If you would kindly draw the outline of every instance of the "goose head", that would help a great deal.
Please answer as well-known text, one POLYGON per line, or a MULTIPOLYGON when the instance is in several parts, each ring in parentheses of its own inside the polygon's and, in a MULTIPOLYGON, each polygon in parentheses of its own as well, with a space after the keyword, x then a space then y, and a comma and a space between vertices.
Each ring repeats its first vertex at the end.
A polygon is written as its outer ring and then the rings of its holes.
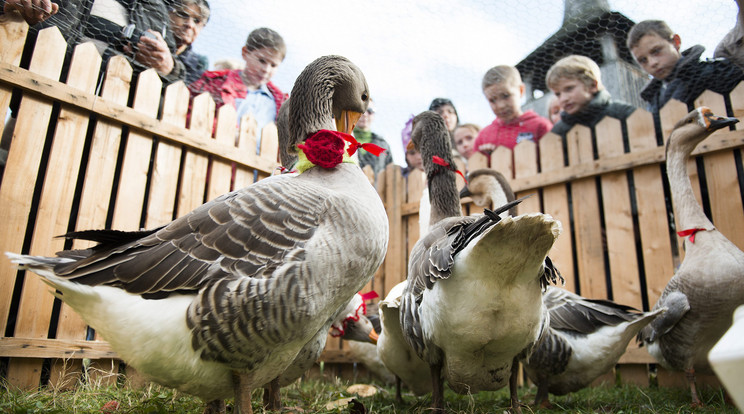
POLYGON ((369 89, 362 71, 345 57, 332 55, 318 58, 307 66, 296 79, 288 101, 280 109, 278 124, 281 163, 285 166, 297 158, 297 145, 303 141, 310 135, 322 129, 333 130, 351 134, 353 127, 369 105, 369 89))
MULTIPOLYGON (((499 172, 495 170, 483 168, 472 171, 468 175, 468 180, 466 185, 460 192, 460 198, 471 197, 476 206, 487 208, 491 208, 503 205, 516 199, 515 195, 505 177, 499 172)), ((516 206, 509 210, 509 215, 516 216, 516 206)))
POLYGON ((666 151, 667 159, 672 152, 688 155, 693 151, 696 146, 714 132, 739 122, 736 118, 723 117, 715 115, 708 107, 699 107, 692 111, 675 125, 668 141, 666 151))
POLYGON ((423 161, 429 188, 429 197, 431 205, 429 224, 433 225, 446 217, 457 217, 462 215, 455 177, 456 165, 452 153, 452 146, 448 130, 443 118, 437 113, 433 111, 425 111, 415 116, 411 129, 411 140, 407 145, 419 151, 423 161))

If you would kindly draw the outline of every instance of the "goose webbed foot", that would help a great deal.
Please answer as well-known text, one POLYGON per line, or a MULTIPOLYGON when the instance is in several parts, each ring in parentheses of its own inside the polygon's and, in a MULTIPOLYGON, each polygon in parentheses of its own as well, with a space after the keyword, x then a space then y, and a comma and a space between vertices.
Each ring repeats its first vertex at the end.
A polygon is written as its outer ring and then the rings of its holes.
POLYGON ((253 414, 251 402, 251 394, 252 390, 249 385, 248 377, 244 374, 233 372, 232 376, 233 380, 233 387, 235 398, 235 404, 234 413, 241 414, 253 414))
POLYGON ((224 400, 219 400, 214 400, 207 402, 205 409, 202 414, 226 414, 226 405, 224 400))

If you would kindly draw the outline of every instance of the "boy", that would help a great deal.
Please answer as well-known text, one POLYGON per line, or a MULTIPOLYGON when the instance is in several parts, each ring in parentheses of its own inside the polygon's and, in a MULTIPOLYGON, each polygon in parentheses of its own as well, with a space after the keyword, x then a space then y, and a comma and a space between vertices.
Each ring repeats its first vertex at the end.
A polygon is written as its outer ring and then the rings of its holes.
POLYGON ((466 161, 475 153, 474 143, 476 138, 480 131, 480 127, 478 125, 470 123, 466 123, 456 126, 454 133, 455 147, 460 156, 466 161))
POLYGON ((704 50, 702 46, 696 45, 680 53, 681 38, 662 20, 646 20, 635 25, 628 34, 627 45, 639 65, 654 78, 641 91, 641 97, 649 103, 649 110, 655 114, 672 98, 682 101, 692 110, 695 99, 706 89, 723 94, 730 92, 744 77, 744 72, 726 59, 700 61, 700 57, 704 50))
POLYGON ((503 146, 513 149, 520 141, 529 140, 536 142, 551 129, 552 125, 548 120, 539 116, 533 111, 522 112, 520 102, 525 90, 525 86, 517 69, 507 65, 500 65, 489 69, 484 76, 482 82, 482 90, 493 112, 497 117, 492 123, 481 130, 477 137, 474 145, 475 150, 488 154, 499 146, 503 146))
POLYGON ((199 80, 189 85, 190 95, 195 96, 206 91, 211 94, 218 108, 225 104, 229 104, 236 108, 239 119, 244 115, 250 113, 256 119, 259 129, 268 123, 275 122, 280 107, 288 96, 270 81, 286 54, 286 46, 281 36, 272 29, 260 28, 250 32, 245 45, 242 49, 242 55, 246 66, 242 69, 205 72, 199 80))
POLYGON ((612 100, 610 94, 605 89, 601 81, 601 74, 598 65, 590 58, 578 55, 571 55, 556 62, 549 70, 546 75, 546 84, 558 99, 559 106, 562 110, 560 120, 553 127, 551 132, 561 135, 565 135, 576 123, 592 127, 607 115, 624 121, 628 116, 634 112, 635 108, 628 104, 612 100))

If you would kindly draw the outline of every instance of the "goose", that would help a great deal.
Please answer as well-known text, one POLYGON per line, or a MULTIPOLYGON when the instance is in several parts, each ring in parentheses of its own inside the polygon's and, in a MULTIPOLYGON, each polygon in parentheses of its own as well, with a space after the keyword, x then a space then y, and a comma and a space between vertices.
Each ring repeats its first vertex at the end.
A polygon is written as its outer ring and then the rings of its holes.
POLYGON ((377 352, 380 359, 387 369, 395 375, 396 387, 396 401, 402 401, 401 390, 401 382, 418 397, 432 392, 429 365, 417 355, 405 340, 400 320, 400 306, 403 294, 409 281, 402 281, 394 286, 383 300, 378 303, 381 326, 377 343, 377 352))
POLYGON ((308 342, 329 325, 329 320, 370 280, 385 256, 389 225, 381 199, 359 167, 348 161, 345 145, 355 121, 366 109, 370 95, 362 70, 341 56, 324 56, 310 63, 296 79, 288 119, 288 143, 299 155, 298 176, 264 180, 214 199, 159 229, 135 232, 87 231, 72 233, 67 236, 100 243, 87 251, 63 251, 56 257, 39 257, 7 253, 14 263, 41 276, 88 324, 100 332, 122 359, 153 381, 202 398, 207 404, 206 412, 224 412, 224 398, 235 397, 235 412, 252 413, 251 390, 273 381, 278 373, 284 371, 308 342))
POLYGON ((685 372, 690 389, 693 407, 701 405, 695 385, 695 372, 712 372, 707 357, 710 350, 732 324, 732 315, 737 306, 744 304, 744 253, 715 228, 695 198, 687 171, 687 161, 694 148, 715 131, 738 122, 736 118, 717 117, 709 108, 701 107, 692 111, 675 125, 666 146, 666 170, 680 236, 686 237, 684 242, 685 254, 684 259, 662 292, 653 309, 667 308, 666 312, 640 331, 639 337, 648 347, 648 351, 666 369, 685 372))
POLYGON ((631 307, 606 300, 588 299, 558 287, 548 286, 543 296, 543 301, 547 307, 550 315, 549 329, 530 357, 522 360, 528 376, 538 387, 534 405, 546 408, 550 407, 548 392, 560 396, 577 391, 589 385, 596 379, 610 370, 624 353, 630 341, 636 336, 638 332, 666 310, 662 307, 651 312, 641 312, 631 307))
POLYGON ((341 338, 348 340, 344 344, 353 359, 359 362, 366 367, 368 371, 384 383, 390 385, 396 384, 395 375, 386 367, 379 356, 377 351, 381 326, 379 311, 378 305, 367 306, 367 313, 361 316, 359 321, 348 322, 352 331, 359 331, 351 338, 347 338, 349 329, 347 329, 347 334, 341 338), (373 329, 378 338, 374 341, 367 341, 360 339, 373 333, 367 329, 373 329))
POLYGON ((408 265, 408 283, 401 298, 400 321, 406 342, 429 366, 432 383, 432 408, 439 411, 444 410, 443 381, 454 391, 461 394, 502 388, 509 382, 513 409, 521 413, 516 392, 517 358, 529 355, 547 326, 549 316, 541 298, 543 287, 556 280, 559 275, 546 256, 561 231, 560 223, 548 215, 537 213, 499 219, 498 214, 516 204, 518 200, 496 211, 486 210, 485 214, 462 218, 448 135, 441 117, 432 112, 423 112, 414 119, 412 139, 424 160, 431 200, 431 229, 413 247, 408 265))
MULTIPOLYGON (((515 200, 515 195, 510 185, 504 176, 498 171, 486 168, 481 168, 469 172, 467 176, 467 183, 460 193, 460 198, 471 197, 474 204, 480 207, 493 209, 506 204, 515 200)), ((508 210, 508 214, 512 216, 516 216, 516 206, 508 210)), ((505 211, 502 215, 507 214, 505 211)))
MULTIPOLYGON (((576 391, 589 385, 597 378, 610 370, 624 353, 629 343, 639 331, 666 309, 660 308, 653 312, 641 312, 631 307, 604 300, 588 299, 558 287, 548 286, 542 297, 550 316, 549 326, 543 338, 530 357, 522 360, 528 376, 538 387, 534 405, 545 408, 550 407, 548 392, 561 395, 576 391)), ((501 173, 490 169, 479 169, 468 174, 468 183, 460 193, 460 197, 471 197, 477 206, 487 208, 512 201, 516 198, 510 186, 501 173)))

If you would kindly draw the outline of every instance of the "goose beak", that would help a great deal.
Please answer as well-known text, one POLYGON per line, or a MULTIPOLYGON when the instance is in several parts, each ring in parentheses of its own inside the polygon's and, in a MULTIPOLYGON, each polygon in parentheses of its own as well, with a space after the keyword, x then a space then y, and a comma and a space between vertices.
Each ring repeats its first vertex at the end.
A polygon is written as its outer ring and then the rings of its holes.
POLYGON ((370 332, 368 337, 371 343, 376 345, 379 337, 375 330, 374 329, 370 332))
POLYGON ((466 186, 464 187, 463 187, 459 194, 461 199, 462 198, 471 197, 472 195, 467 186, 466 186))
POLYGON ((337 131, 342 132, 348 134, 352 134, 354 127, 359 119, 363 113, 345 110, 341 114, 336 120, 336 125, 337 131))
POLYGON ((739 122, 738 118, 728 117, 723 117, 717 116, 711 113, 705 115, 708 121, 708 125, 707 130, 712 132, 735 124, 739 122))

